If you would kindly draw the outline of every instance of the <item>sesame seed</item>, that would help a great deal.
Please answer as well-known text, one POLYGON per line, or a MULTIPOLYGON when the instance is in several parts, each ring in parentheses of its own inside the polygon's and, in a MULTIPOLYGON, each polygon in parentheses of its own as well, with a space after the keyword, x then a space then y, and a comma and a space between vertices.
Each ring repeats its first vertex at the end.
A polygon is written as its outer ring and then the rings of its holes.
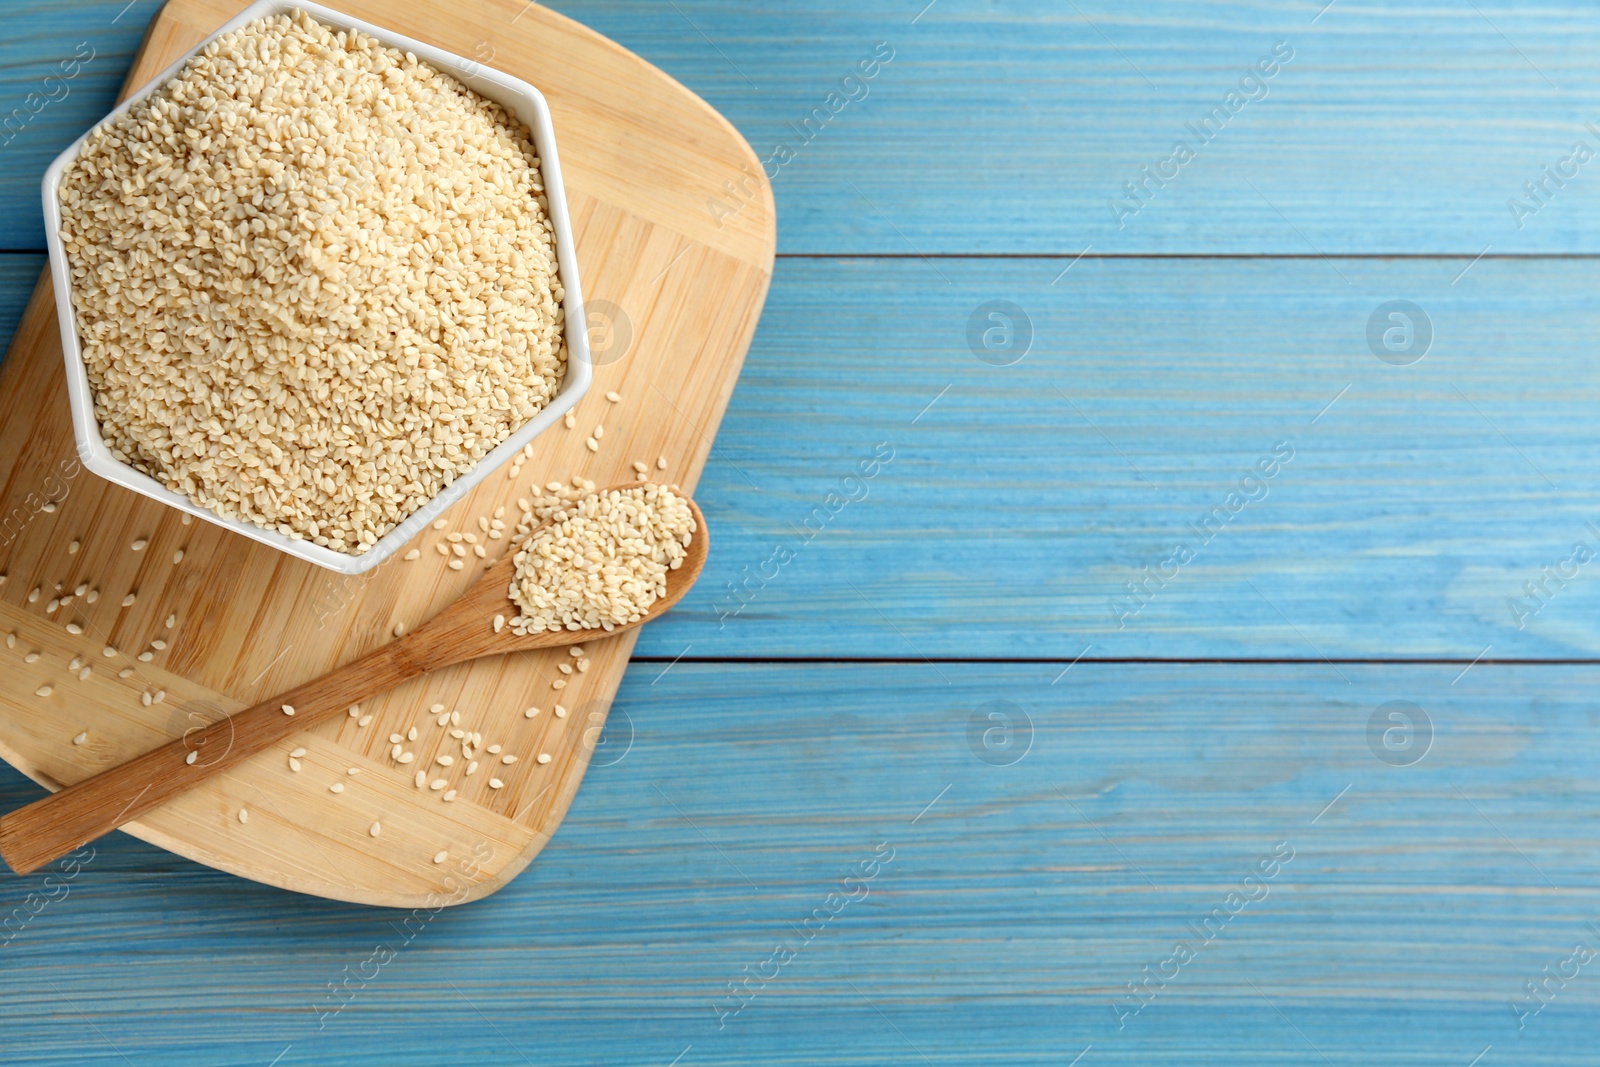
POLYGON ((74 622, 66 624, 65 629, 69 634, 80 635, 84 632, 83 627, 79 624, 74 622))
POLYGON ((247 809, 241 808, 238 812, 238 821, 242 824, 248 823, 249 813, 247 809))
POLYGON ((393 629, 393 635, 397 638, 402 637, 406 632, 406 627, 404 622, 397 622, 393 629))
POLYGON ((282 713, 288 716, 292 716, 295 714, 295 710, 292 706, 285 704, 281 706, 282 713))
POLYGON ((381 833, 381 823, 377 821, 374 821, 369 829, 370 836, 375 837, 379 836, 381 833))
POLYGON ((176 618, 175 614, 169 614, 169 615, 164 622, 164 628, 169 629, 175 628, 176 618))
POLYGON ((552 682, 552 688, 558 690, 564 689, 567 685, 567 681, 563 678, 559 678, 552 682))
POLYGON ((372 715, 369 713, 361 716, 357 723, 358 728, 362 728, 370 724, 372 720, 372 715))
POLYGON ((135 593, 130 592, 121 600, 121 606, 125 608, 131 606, 135 603, 136 597, 135 593))
POLYGON ((584 655, 584 648, 580 645, 569 646, 568 651, 569 657, 577 658, 584 655))
POLYGON ((581 673, 585 673, 589 669, 590 663, 589 659, 585 658, 579 660, 577 664, 577 670, 581 673))
POLYGON ((97 602, 100 598, 101 594, 98 589, 92 589, 85 596, 86 603, 93 604, 97 602))
MULTIPOLYGON (((153 660, 154 656, 153 652, 149 651, 142 652, 136 657, 139 662, 150 662, 153 660)), ((285 713, 288 714, 293 714, 292 710, 285 713)))
POLYGON ((48 602, 45 610, 47 614, 52 614, 60 607, 61 603, 60 598, 54 598, 48 602))
POLYGON ((459 739, 466 737, 465 731, 459 729, 453 729, 449 731, 449 734, 452 738, 459 739))
POLYGON ((191 765, 195 763, 197 759, 198 753, 197 751, 191 750, 187 755, 184 762, 191 765))
POLYGON ((30 664, 36 662, 40 659, 40 652, 34 651, 25 655, 24 660, 25 662, 30 664))
POLYGON ((408 764, 412 762, 415 757, 413 752, 405 751, 400 754, 397 759, 400 764, 408 764))
POLYGON ((168 644, 163 640, 159 639, 155 639, 150 642, 152 648, 158 651, 166 650, 168 644))
POLYGON ((86 680, 92 675, 92 668, 88 666, 83 666, 78 673, 78 679, 81 681, 86 680))
POLYGON ((477 524, 480 530, 486 532, 489 528, 489 522, 488 518, 484 516, 480 516, 477 520, 477 524))
POLYGON ((413 561, 419 558, 421 554, 419 549, 414 548, 407 551, 403 557, 404 561, 413 561))
POLYGON ((8 632, 5 638, 5 644, 8 649, 14 649, 16 646, 16 636, 14 633, 8 632))
POLYGON ((361 713, 360 704, 353 704, 348 709, 348 715, 352 718, 356 718, 360 716, 361 713))
POLYGON ((497 754, 502 751, 502 746, 497 743, 496 744, 492 744, 487 748, 487 752, 491 754, 497 754))
POLYGON ((297 747, 290 752, 290 757, 302 757, 306 755, 306 749, 303 747, 297 747))
POLYGON ((459 710, 454 710, 450 712, 449 720, 452 726, 459 726, 461 719, 459 710))
POLYGON ((432 862, 435 864, 442 864, 447 858, 449 853, 445 850, 441 850, 434 855, 432 862))
POLYGON ((452 532, 446 536, 446 540, 451 543, 460 543, 463 539, 463 534, 459 532, 452 532))
POLYGON ((443 794, 441 799, 445 802, 453 802, 457 796, 457 790, 453 789, 449 789, 443 794))
POLYGON ((563 420, 565 428, 570 429, 576 428, 575 413, 570 410, 565 413, 563 420))
POLYGON ((604 433, 604 429, 603 425, 598 425, 597 425, 592 433, 592 437, 597 441, 603 438, 604 433))
POLYGON ((180 521, 183 526, 187 526, 191 524, 193 517, 186 513, 180 515, 180 521))
POLYGON ((599 449, 599 445, 594 437, 590 437, 585 440, 585 446, 589 451, 597 453, 599 449))
POLYGON ((443 790, 448 784, 447 780, 443 779, 434 779, 429 784, 430 790, 435 791, 443 790))
POLYGON ((180 548, 173 553, 172 562, 175 565, 180 564, 183 560, 185 554, 183 549, 180 548))
POLYGON ((436 530, 444 529, 447 524, 447 520, 443 518, 437 518, 431 525, 432 528, 436 530))
POLYGON ((486 558, 486 549, 481 545, 475 545, 473 548, 473 552, 475 556, 481 559, 486 558))
POLYGON ((135 552, 142 551, 147 545, 147 540, 143 539, 138 539, 131 543, 131 550, 135 552))
POLYGON ((37 602, 41 591, 39 587, 35 587, 27 596, 27 601, 30 603, 37 602))
POLYGON ((361 768, 353 766, 348 768, 347 769, 347 775, 353 776, 361 773, 361 768))
POLYGON ((71 742, 75 745, 82 745, 87 739, 87 731, 83 731, 74 736, 71 742))
POLYGON ((81 657, 75 656, 68 664, 67 670, 74 671, 83 663, 81 657))
POLYGON ((417 741, 419 734, 418 727, 410 727, 406 734, 406 739, 410 741, 417 741))
POLYGON ((537 707, 530 707, 524 710, 524 717, 530 719, 539 714, 540 709, 537 707))
POLYGON ((435 725, 439 727, 444 727, 448 722, 449 718, 447 714, 440 714, 435 720, 435 725))
POLYGON ((574 672, 572 666, 566 663, 560 663, 558 666, 558 670, 564 675, 570 675, 574 672))
POLYGON ((442 766, 451 766, 454 762, 454 758, 448 755, 439 755, 436 759, 436 763, 442 766))
POLYGON ((79 540, 74 540, 69 543, 67 550, 69 554, 75 554, 79 551, 81 544, 79 540))
POLYGON ((458 571, 464 569, 464 564, 462 560, 458 559, 453 559, 448 562, 449 569, 458 571))
POLYGON ((606 398, 613 403, 619 402, 622 398, 615 390, 606 392, 606 398))
POLYGON ((427 779, 426 771, 417 771, 414 777, 415 786, 420 789, 426 785, 427 779))
POLYGON ((403 740, 402 735, 398 733, 392 733, 388 739, 391 744, 396 744, 403 740))
POLYGON ((501 757, 501 763, 504 765, 510 765, 517 762, 517 757, 513 754, 508 754, 501 757))
POLYGON ((125 679, 132 676, 135 672, 134 668, 129 667, 119 670, 118 677, 125 679))
POLYGON ((83 596, 88 591, 88 587, 87 583, 80 583, 74 590, 73 596, 83 596))
POLYGON ((548 753, 540 753, 537 757, 537 762, 542 765, 547 764, 552 760, 548 753))
POLYGON ((142 706, 148 707, 152 705, 153 701, 152 695, 149 691, 141 692, 140 698, 142 706))
POLYGON ((641 461, 633 461, 632 466, 636 473, 642 477, 648 474, 648 465, 641 461))
POLYGON ((336 781, 329 786, 330 791, 336 794, 343 792, 345 787, 343 783, 336 781))
POLYGON ((288 765, 291 770, 296 773, 300 772, 302 766, 300 760, 295 758, 290 758, 288 761, 288 765))
POLYGON ((657 458, 657 468, 661 470, 666 470, 668 465, 666 458, 663 456, 657 458))
POLYGON ((441 555, 448 556, 450 553, 449 546, 444 542, 435 542, 435 550, 441 555))
POLYGON ((499 778, 491 778, 488 783, 490 788, 497 790, 502 788, 504 783, 499 778))
POLYGON ((475 773, 479 766, 478 762, 474 760, 469 762, 465 770, 465 775, 470 776, 475 773))

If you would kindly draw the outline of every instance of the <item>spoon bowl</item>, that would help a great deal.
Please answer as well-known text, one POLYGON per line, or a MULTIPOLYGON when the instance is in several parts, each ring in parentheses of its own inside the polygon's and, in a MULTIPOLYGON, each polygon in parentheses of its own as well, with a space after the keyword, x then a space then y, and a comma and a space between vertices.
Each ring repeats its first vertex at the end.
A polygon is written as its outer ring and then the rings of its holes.
MULTIPOLYGON (((0 818, 0 856, 17 874, 25 874, 150 811, 209 778, 375 694, 430 671, 487 656, 581 644, 618 635, 661 616, 683 598, 703 570, 710 542, 704 516, 693 500, 685 497, 697 527, 679 567, 667 572, 666 591, 639 620, 604 629, 563 630, 518 634, 507 628, 494 632, 494 616, 515 617, 518 611, 509 594, 519 542, 508 549, 464 594, 416 629, 328 673, 83 780, 0 818)), ((600 490, 627 489, 639 483, 629 483, 600 490)))

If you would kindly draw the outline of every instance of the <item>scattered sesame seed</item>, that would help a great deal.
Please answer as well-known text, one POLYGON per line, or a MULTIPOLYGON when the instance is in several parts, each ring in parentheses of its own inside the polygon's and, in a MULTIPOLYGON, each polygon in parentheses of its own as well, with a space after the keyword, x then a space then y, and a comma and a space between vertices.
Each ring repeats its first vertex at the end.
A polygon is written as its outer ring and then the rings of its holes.
POLYGON ((513 754, 506 754, 501 757, 501 763, 504 765, 510 765, 517 762, 518 757, 513 754))
POLYGON ((459 726, 461 721, 459 710, 454 710, 450 712, 450 722, 452 726, 459 726))
POLYGON ((83 627, 79 624, 74 622, 66 624, 65 629, 69 634, 80 635, 84 632, 83 627))
POLYGON ((302 757, 306 755, 306 749, 303 747, 297 747, 290 752, 290 757, 302 757))
POLYGON ((419 549, 414 548, 406 552, 403 559, 407 561, 413 561, 420 558, 421 553, 419 549))
POLYGON ((98 589, 92 589, 86 594, 85 599, 86 603, 93 604, 97 602, 100 598, 101 594, 98 589))
POLYGON ((151 646, 154 650, 161 651, 167 649, 167 644, 164 640, 158 639, 151 640, 151 646))
POLYGON ((465 770, 465 775, 470 776, 475 773, 479 765, 476 760, 469 762, 465 770))
POLYGON ((292 716, 295 714, 295 710, 292 706, 285 704, 281 706, 282 712, 287 716, 292 716))
POLYGON ((449 569, 458 571, 464 569, 464 564, 462 560, 458 559, 453 559, 448 562, 449 569))
POLYGON ((417 727, 411 727, 406 734, 406 739, 410 741, 417 741, 419 734, 417 727))
POLYGON ((87 583, 80 583, 74 590, 73 596, 83 596, 88 591, 88 587, 87 583))
POLYGON ((74 540, 69 543, 67 550, 69 554, 75 554, 79 551, 81 544, 79 540, 74 540))
POLYGON ((663 456, 657 458, 657 468, 661 470, 666 470, 668 465, 665 457, 663 456))
POLYGON ((558 666, 558 670, 564 675, 570 675, 574 672, 572 666, 566 663, 560 663, 558 666))
POLYGON ((460 543, 463 539, 463 534, 460 532, 452 532, 446 535, 446 540, 451 543, 460 543))
POLYGON ((185 554, 184 550, 180 548, 173 553, 172 562, 175 565, 180 564, 183 560, 185 554))
POLYGON ((87 680, 92 674, 92 668, 88 666, 83 666, 78 673, 78 679, 81 681, 87 680))
POLYGON ((61 603, 60 598, 55 598, 48 602, 45 610, 47 614, 52 614, 60 607, 61 603))
POLYGON ((599 446, 595 438, 591 437, 585 440, 585 446, 589 451, 597 453, 599 448, 599 446))
POLYGON ((184 763, 192 765, 197 761, 198 752, 192 749, 187 755, 184 763))
POLYGON ((502 746, 497 743, 488 746, 487 751, 491 754, 497 754, 502 751, 502 746))
POLYGON ((288 761, 288 765, 292 771, 297 773, 301 771, 302 766, 300 760, 296 758, 290 758, 288 761))
MULTIPOLYGON (((138 661, 143 662, 148 662, 152 661, 154 657, 153 652, 147 651, 140 653, 137 657, 138 661)), ((287 711, 286 714, 293 714, 293 711, 287 711)))
POLYGON ((524 717, 530 719, 539 714, 540 709, 537 707, 530 707, 524 710, 524 717))
POLYGON ((147 545, 147 540, 143 539, 138 539, 131 543, 131 550, 135 552, 142 551, 147 545))
POLYGON ((498 790, 498 789, 502 788, 504 783, 499 778, 491 778, 488 783, 490 788, 498 790))
POLYGON ((81 657, 76 656, 69 662, 67 670, 74 671, 83 663, 81 657))
POLYGON ((374 821, 369 829, 370 836, 375 837, 379 836, 381 833, 381 823, 377 821, 374 821))
POLYGON ((429 784, 430 790, 435 791, 443 790, 448 784, 447 780, 443 779, 434 779, 429 784))
POLYGON ((186 513, 180 515, 180 521, 182 525, 187 526, 191 524, 193 517, 186 513))
POLYGON ((597 441, 603 438, 604 432, 604 426, 597 424, 591 436, 597 441))
POLYGON ((30 603, 36 602, 39 598, 41 591, 39 587, 35 587, 27 596, 27 601, 30 603))
POLYGON ((134 605, 136 598, 136 593, 130 592, 121 600, 121 606, 125 608, 134 605))
POLYGON ((570 410, 565 413, 563 421, 565 428, 570 429, 575 428, 575 413, 570 410))
POLYGON ((559 678, 552 682, 552 688, 558 690, 564 689, 567 685, 567 681, 563 678, 559 678))
POLYGON ((448 722, 448 714, 440 714, 435 720, 435 725, 439 727, 444 727, 448 722))
POLYGON ((34 651, 25 655, 24 659, 25 663, 33 663, 39 660, 41 653, 34 651))
POLYGON ((477 521, 477 524, 480 530, 486 532, 489 528, 489 523, 488 518, 484 516, 480 516, 477 521))
POLYGON ((444 793, 441 799, 445 802, 453 802, 457 796, 457 790, 451 789, 444 793))
POLYGON ((242 824, 248 823, 249 813, 247 809, 241 808, 238 813, 238 821, 242 824))
POLYGON ((577 658, 584 655, 584 650, 581 645, 575 645, 568 648, 568 653, 570 657, 577 658))
POLYGON ((579 660, 577 664, 577 670, 581 673, 586 673, 590 665, 589 659, 585 658, 579 660))
POLYGON ((451 756, 446 754, 436 757, 436 761, 439 765, 448 767, 454 763, 454 758, 451 756))
POLYGON ((336 794, 344 792, 344 783, 336 781, 329 786, 330 791, 336 794))
POLYGON ((359 704, 354 704, 349 707, 348 712, 349 717, 356 718, 360 716, 361 710, 359 704))
POLYGON ((613 403, 620 402, 621 398, 620 394, 613 390, 606 393, 606 398, 613 403))
POLYGON ((420 789, 426 785, 427 779, 426 771, 419 771, 415 775, 414 780, 415 786, 420 789))
POLYGON ((435 550, 441 555, 449 556, 449 546, 444 542, 435 542, 435 550))
POLYGON ((361 768, 352 766, 347 769, 347 775, 353 776, 361 773, 361 768))
POLYGON ((396 744, 403 740, 402 735, 398 733, 392 733, 388 739, 391 744, 396 744))
POLYGON ((435 864, 440 864, 444 862, 448 856, 447 850, 441 850, 434 855, 432 862, 435 864))
POLYGON ((119 670, 118 677, 124 679, 132 676, 135 672, 133 668, 129 667, 119 670))
POLYGON ((393 629, 393 635, 397 638, 402 637, 406 632, 406 625, 402 622, 397 622, 393 629))
POLYGON ((152 694, 148 691, 146 691, 141 693, 140 699, 143 706, 148 707, 152 705, 153 701, 152 694))
POLYGON ((486 558, 486 549, 481 545, 473 545, 473 552, 476 557, 482 559, 486 558))
POLYGON ((435 520, 431 525, 432 528, 436 530, 444 529, 447 524, 447 520, 441 517, 435 520))
POLYGON ((361 716, 357 722, 358 728, 363 728, 370 724, 373 716, 369 713, 361 716))
POLYGON ((404 764, 410 764, 415 758, 414 753, 407 751, 401 753, 397 758, 399 763, 404 764))
POLYGON ((71 742, 75 745, 81 745, 87 740, 87 731, 83 731, 74 736, 71 742))
POLYGON ((449 731, 449 734, 452 738, 459 739, 466 737, 465 731, 459 729, 453 729, 449 731))
POLYGON ((175 614, 169 614, 169 615, 164 622, 164 628, 169 629, 175 628, 176 618, 175 614))
POLYGON ((649 469, 647 464, 641 461, 633 461, 632 466, 636 473, 642 477, 648 474, 649 469))

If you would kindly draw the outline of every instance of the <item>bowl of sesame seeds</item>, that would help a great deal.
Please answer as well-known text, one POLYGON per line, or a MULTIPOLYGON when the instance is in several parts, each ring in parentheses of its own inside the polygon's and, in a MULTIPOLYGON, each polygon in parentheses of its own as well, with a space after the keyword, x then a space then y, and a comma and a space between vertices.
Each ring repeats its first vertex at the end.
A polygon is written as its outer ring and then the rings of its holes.
POLYGON ((531 440, 566 414, 589 387, 591 370, 575 253, 549 110, 540 92, 522 80, 318 5, 265 0, 247 8, 105 117, 53 162, 43 181, 46 228, 75 435, 83 464, 103 478, 324 568, 351 575, 376 567, 496 469, 531 454, 531 440))

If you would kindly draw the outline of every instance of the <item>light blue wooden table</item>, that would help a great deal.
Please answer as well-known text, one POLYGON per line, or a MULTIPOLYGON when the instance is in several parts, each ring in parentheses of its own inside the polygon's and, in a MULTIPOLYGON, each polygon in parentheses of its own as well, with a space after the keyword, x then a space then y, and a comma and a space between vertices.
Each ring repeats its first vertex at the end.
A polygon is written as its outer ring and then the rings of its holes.
MULTIPOLYGON (((1592 6, 1472 0, 1440 5, 966 0, 751 6, 722 0, 562 0, 557 7, 659 64, 725 112, 763 156, 875 47, 893 59, 775 178, 781 249, 769 303, 699 492, 720 539, 704 579, 680 611, 646 631, 618 700, 616 760, 593 769, 557 838, 528 872, 492 899, 406 925, 402 915, 292 896, 213 872, 118 835, 57 879, 0 877, 0 991, 0 1060, 8 1064, 681 1064, 1425 1064, 1449 1067, 1599 1063, 1592 1020, 1600 995, 1600 441, 1600 14, 1592 6), (833 491, 852 500, 755 594, 729 594, 833 491), (845 483, 858 461, 886 447, 893 457, 868 483, 845 483)), ((36 183, 48 159, 106 109, 158 0, 0 0, 0 341, 8 337, 44 257, 36 183), (91 51, 68 96, 4 126, 61 60, 91 51)), ((33 799, 33 784, 0 770, 0 806, 33 799)))

